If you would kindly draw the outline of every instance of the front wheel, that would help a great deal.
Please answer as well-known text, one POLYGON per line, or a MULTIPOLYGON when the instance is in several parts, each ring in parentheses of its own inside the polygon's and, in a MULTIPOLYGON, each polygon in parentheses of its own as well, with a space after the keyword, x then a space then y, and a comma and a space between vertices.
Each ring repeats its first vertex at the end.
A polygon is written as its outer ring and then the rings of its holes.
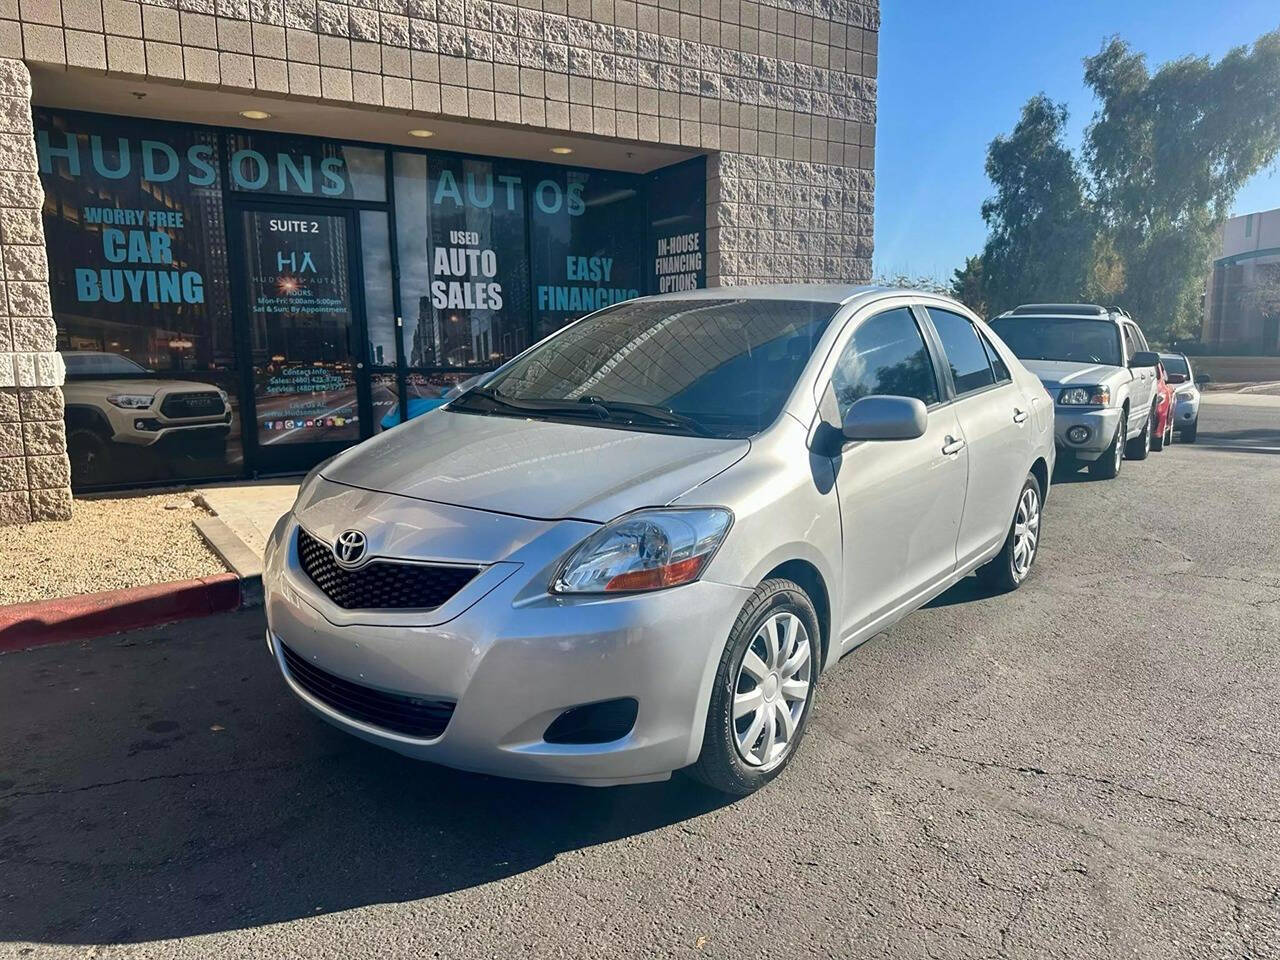
POLYGON ((1122 415, 1121 422, 1111 443, 1105 452, 1097 460, 1090 463, 1088 468, 1091 476, 1100 479, 1114 479, 1120 472, 1124 457, 1124 418, 1122 415))
POLYGON ((1138 460, 1143 460, 1147 458, 1151 450, 1152 444, 1152 431, 1153 421, 1150 415, 1145 423, 1141 434, 1128 443, 1125 453, 1127 459, 1138 460))
POLYGON ((1000 554, 977 570, 980 581, 992 591, 1007 592, 1018 588, 1027 577, 1038 552, 1041 530, 1042 492, 1038 479, 1033 474, 1029 474, 1020 493, 1012 523, 1000 554))
POLYGON ((698 760, 687 772, 713 789, 736 795, 747 795, 775 779, 795 754, 807 725, 819 672, 820 630, 812 602, 800 586, 786 579, 772 579, 762 582, 744 606, 733 627, 718 668, 707 715, 703 746, 698 760))
POLYGON ((1152 437, 1151 446, 1152 450, 1158 452, 1162 451, 1168 439, 1169 433, 1168 426, 1156 435, 1152 437))
POLYGON ((1179 434, 1179 441, 1183 443, 1195 443, 1196 441, 1198 426, 1198 416, 1189 426, 1182 428, 1179 434))

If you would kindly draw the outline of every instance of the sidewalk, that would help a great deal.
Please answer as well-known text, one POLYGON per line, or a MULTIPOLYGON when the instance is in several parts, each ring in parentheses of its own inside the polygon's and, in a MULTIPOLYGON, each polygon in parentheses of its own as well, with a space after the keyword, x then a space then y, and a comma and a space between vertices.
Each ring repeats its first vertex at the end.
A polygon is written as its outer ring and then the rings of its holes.
POLYGON ((261 559, 270 533, 278 519, 290 509, 297 494, 299 482, 272 480, 231 483, 202 487, 196 491, 196 498, 250 551, 261 559))

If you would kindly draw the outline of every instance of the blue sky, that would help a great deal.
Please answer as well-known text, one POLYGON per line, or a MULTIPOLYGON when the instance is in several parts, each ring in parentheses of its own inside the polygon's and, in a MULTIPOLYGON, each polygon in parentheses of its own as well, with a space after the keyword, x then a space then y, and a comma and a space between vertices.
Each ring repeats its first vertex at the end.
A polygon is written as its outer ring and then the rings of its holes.
MULTIPOLYGON (((979 251, 986 236, 979 206, 992 192, 983 170, 987 145, 997 135, 1010 131, 1026 99, 1040 91, 1069 105, 1072 148, 1076 148, 1097 105, 1083 83, 1082 59, 1099 51, 1105 37, 1116 33, 1147 54, 1149 67, 1188 54, 1218 56, 1280 25, 1278 0, 1232 0, 1222 4, 1190 0, 881 0, 882 30, 880 35, 875 274, 904 273, 948 278, 965 256, 979 251)), ((1280 207, 1280 170, 1274 165, 1248 183, 1234 204, 1237 214, 1280 207)))

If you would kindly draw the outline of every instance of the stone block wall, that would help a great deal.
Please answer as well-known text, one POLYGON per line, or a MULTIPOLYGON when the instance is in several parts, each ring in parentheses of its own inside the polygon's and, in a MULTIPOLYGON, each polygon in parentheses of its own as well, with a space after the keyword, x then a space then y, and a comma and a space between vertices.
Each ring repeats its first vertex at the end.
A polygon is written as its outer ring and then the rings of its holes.
POLYGON ((29 73, 22 61, 0 58, 0 525, 70 517, 70 475, 66 449, 62 401, 63 364, 58 353, 49 297, 47 262, 41 213, 43 193, 37 173, 32 126, 29 73))

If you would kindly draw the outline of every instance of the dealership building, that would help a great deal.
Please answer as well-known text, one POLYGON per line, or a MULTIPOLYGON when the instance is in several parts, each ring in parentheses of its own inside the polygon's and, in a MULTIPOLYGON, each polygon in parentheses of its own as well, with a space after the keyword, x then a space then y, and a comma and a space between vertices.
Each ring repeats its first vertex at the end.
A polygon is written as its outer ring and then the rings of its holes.
POLYGON ((639 295, 750 282, 867 281, 872 255, 878 4, 854 0, 393 0, 0 0, 0 524, 66 517, 75 491, 289 473, 440 404, 450 389, 590 310, 639 295))

